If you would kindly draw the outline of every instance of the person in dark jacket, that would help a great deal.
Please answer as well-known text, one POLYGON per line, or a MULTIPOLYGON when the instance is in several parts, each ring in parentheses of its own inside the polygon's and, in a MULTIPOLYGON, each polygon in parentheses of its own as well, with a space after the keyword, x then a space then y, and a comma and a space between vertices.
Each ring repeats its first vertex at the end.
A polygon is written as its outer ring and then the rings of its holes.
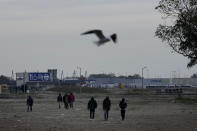
POLYGON ((104 117, 105 120, 108 120, 108 116, 111 105, 111 102, 108 96, 104 99, 103 103, 104 117))
POLYGON ((123 97, 119 104, 119 106, 121 109, 121 116, 123 121, 125 118, 125 114, 126 110, 125 110, 127 106, 127 103, 126 103, 124 98, 123 97))
POLYGON ((64 106, 67 110, 69 107, 68 105, 69 101, 69 96, 66 92, 65 95, 63 97, 64 106))
POLYGON ((30 96, 29 95, 26 102, 27 108, 27 112, 32 111, 33 101, 32 97, 30 96))
POLYGON ((57 96, 57 101, 59 105, 59 110, 61 107, 62 97, 60 92, 58 98, 57 96))
POLYGON ((90 119, 94 119, 95 110, 97 107, 97 103, 95 99, 94 101, 94 97, 91 97, 91 98, 88 103, 88 110, 90 110, 90 119))

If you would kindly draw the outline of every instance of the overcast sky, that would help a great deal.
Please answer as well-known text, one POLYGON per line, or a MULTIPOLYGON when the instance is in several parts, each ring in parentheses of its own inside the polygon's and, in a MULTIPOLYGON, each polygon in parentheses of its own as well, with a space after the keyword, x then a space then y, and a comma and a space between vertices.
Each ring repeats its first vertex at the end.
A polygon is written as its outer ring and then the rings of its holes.
POLYGON ((167 43, 162 43, 161 40, 155 37, 154 33, 158 24, 163 23, 161 16, 154 8, 158 4, 159 0, 0 0, 0 62, 0 74, 10 76, 12 71, 17 72, 22 72, 26 70, 28 72, 35 72, 33 71, 45 72, 49 69, 53 68, 58 69, 58 78, 63 70, 65 76, 71 76, 75 69, 79 74, 79 70, 76 66, 81 67, 83 73, 87 70, 88 74, 99 73, 109 73, 113 72, 117 75, 126 75, 141 74, 143 66, 148 66, 144 71, 144 77, 172 77, 172 75, 176 75, 178 77, 188 77, 197 72, 197 65, 190 69, 187 69, 188 59, 178 54, 171 53, 171 50, 167 43), (79 34, 91 29, 102 29, 107 36, 113 33, 118 33, 118 44, 114 44, 110 42, 103 46, 99 47, 92 43, 98 39, 93 35, 83 36, 79 34))

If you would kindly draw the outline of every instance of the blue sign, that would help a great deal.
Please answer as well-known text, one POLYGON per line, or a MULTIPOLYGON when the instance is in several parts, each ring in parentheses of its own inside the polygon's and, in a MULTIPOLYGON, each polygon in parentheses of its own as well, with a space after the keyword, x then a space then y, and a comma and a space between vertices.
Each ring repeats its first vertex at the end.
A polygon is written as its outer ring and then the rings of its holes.
POLYGON ((29 81, 50 81, 50 74, 48 73, 29 73, 29 81))

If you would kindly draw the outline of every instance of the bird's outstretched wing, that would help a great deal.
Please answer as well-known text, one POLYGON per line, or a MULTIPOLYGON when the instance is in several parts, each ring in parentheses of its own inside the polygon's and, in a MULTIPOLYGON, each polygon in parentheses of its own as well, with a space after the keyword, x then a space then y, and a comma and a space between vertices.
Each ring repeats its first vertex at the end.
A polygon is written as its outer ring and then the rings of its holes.
POLYGON ((117 41, 117 35, 116 34, 112 34, 111 37, 112 40, 115 44, 117 41))
POLYGON ((102 32, 102 30, 94 29, 96 30, 92 30, 82 33, 81 35, 91 34, 95 34, 99 39, 105 39, 105 37, 102 32))

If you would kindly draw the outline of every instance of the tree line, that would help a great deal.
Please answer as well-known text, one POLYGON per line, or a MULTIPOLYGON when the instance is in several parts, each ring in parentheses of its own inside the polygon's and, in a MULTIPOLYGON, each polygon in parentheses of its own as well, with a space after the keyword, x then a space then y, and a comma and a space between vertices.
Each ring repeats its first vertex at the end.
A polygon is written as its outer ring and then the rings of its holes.
POLYGON ((121 75, 117 76, 113 73, 105 74, 107 73, 102 73, 100 74, 91 74, 90 73, 89 78, 124 78, 137 79, 141 79, 141 76, 138 74, 131 75, 125 76, 127 75, 121 75))

